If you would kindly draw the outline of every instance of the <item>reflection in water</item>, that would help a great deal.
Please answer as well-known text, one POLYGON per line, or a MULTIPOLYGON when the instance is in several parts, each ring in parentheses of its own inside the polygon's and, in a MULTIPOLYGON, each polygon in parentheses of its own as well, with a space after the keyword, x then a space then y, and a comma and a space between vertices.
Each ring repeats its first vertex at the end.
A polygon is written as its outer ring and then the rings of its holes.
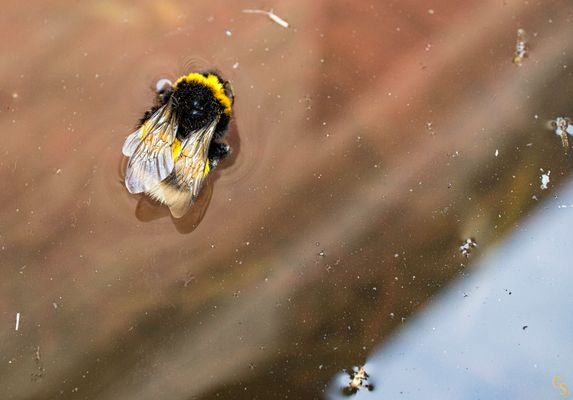
MULTIPOLYGON (((563 209, 562 203, 573 203, 573 182, 569 182, 568 187, 549 202, 496 249, 486 254, 470 272, 464 275, 434 301, 422 315, 407 322, 402 330, 370 356, 367 364, 370 375, 382 381, 371 395, 361 393, 355 398, 448 399, 557 398, 564 393, 561 383, 573 388, 573 350, 571 331, 573 324, 571 285, 573 277, 569 254, 573 209, 563 209)), ((340 374, 329 389, 329 399, 342 398, 336 393, 344 380, 344 374, 340 374)))
MULTIPOLYGON (((332 377, 349 366, 364 364, 375 391, 360 390, 355 396, 384 395, 400 369, 380 371, 372 352, 407 330, 431 299, 476 266, 506 234, 520 230, 521 219, 544 205, 570 174, 572 162, 544 121, 572 114, 573 29, 568 1, 442 2, 429 12, 427 2, 369 2, 293 1, 274 6, 274 12, 290 24, 286 30, 264 16, 245 14, 241 10, 262 6, 244 2, 127 1, 63 2, 10 3, 3 5, 4 57, 0 67, 0 122, 4 129, 0 174, 4 185, 0 200, 0 392, 8 399, 223 399, 322 398, 332 377), (197 212, 180 235, 169 216, 143 222, 133 215, 141 209, 116 178, 120 147, 151 96, 146 86, 174 70, 188 58, 205 59, 205 65, 219 68, 235 87, 242 148, 229 168, 217 170, 204 199, 206 212, 197 212), (511 60, 519 27, 529 32, 530 57, 518 69, 511 60), (459 245, 470 236, 480 244, 468 260, 459 252, 459 245), (548 190, 540 190, 540 168, 552 173, 548 190), (38 371, 36 352, 38 346, 44 376, 31 383, 31 374, 38 371), (19 331, 14 330, 14 316, 21 312, 19 331)), ((535 317, 502 319, 498 336, 543 341, 535 317)), ((491 382, 506 376, 474 356, 477 348, 467 355, 472 368, 491 382)), ((393 357, 411 365, 431 365, 422 352, 393 357)), ((514 362, 529 365, 515 346, 496 350, 514 362)), ((469 287, 450 302, 473 301, 476 289, 469 287)), ((434 376, 437 387, 448 387, 451 376, 434 376)), ((568 383, 568 371, 556 371, 559 383, 568 383)), ((477 380, 457 380, 469 392, 477 380)), ((553 294, 549 286, 538 286, 542 298, 553 294)), ((523 301, 534 307, 535 294, 523 301)), ((538 383, 525 379, 525 390, 538 383)), ((338 389, 349 384, 347 374, 338 389)))

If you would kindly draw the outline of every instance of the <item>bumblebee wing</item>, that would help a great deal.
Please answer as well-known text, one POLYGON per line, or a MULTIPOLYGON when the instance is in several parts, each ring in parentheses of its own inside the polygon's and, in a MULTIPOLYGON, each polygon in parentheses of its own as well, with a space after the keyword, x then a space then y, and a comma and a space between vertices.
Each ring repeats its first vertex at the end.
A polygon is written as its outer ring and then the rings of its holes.
POLYGON ((130 158, 126 169, 125 184, 130 193, 139 193, 150 189, 165 179, 174 170, 174 160, 172 146, 176 138, 177 122, 171 103, 171 101, 157 110, 149 119, 144 122, 140 128, 127 137, 122 149, 123 154, 130 158))
POLYGON ((177 182, 180 187, 186 188, 191 192, 193 200, 198 196, 203 182, 210 169, 208 158, 209 147, 218 121, 216 118, 212 123, 203 128, 191 133, 184 143, 183 141, 181 153, 175 163, 175 168, 177 171, 177 182))

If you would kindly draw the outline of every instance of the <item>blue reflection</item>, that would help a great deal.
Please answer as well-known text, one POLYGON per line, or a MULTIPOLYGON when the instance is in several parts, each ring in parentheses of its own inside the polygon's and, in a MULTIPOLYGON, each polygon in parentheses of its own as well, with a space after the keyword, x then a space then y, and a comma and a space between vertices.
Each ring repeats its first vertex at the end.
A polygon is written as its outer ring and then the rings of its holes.
MULTIPOLYGON (((478 250, 482 257, 468 275, 457 282, 416 318, 408 321, 404 329, 374 352, 365 367, 375 386, 373 391, 360 390, 353 398, 400 399, 548 399, 573 398, 573 265, 569 248, 573 243, 573 183, 554 199, 547 201, 533 217, 520 226, 498 247, 486 253, 482 246, 478 250)), ((329 386, 328 398, 342 398, 340 388, 348 383, 348 378, 340 373, 329 386)))

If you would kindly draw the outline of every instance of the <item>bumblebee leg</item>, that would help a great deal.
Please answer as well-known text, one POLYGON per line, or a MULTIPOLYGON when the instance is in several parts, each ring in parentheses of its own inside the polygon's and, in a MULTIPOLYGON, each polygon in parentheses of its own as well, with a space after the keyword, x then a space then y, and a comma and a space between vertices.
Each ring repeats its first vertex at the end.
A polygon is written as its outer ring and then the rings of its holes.
POLYGON ((227 132, 229 126, 230 120, 230 116, 226 115, 227 114, 222 114, 218 123, 215 129, 215 132, 213 138, 217 140, 222 138, 227 132))
POLYGON ((210 146, 209 148, 208 157, 209 159, 214 161, 218 161, 225 158, 226 157, 230 154, 230 146, 227 144, 217 142, 213 141, 210 146))
POLYGON ((171 96, 173 92, 173 87, 165 85, 160 88, 158 86, 156 93, 156 104, 150 109, 146 111, 142 118, 140 118, 137 128, 141 127, 158 109, 165 105, 171 96))
POLYGON ((162 106, 165 105, 171 96, 173 92, 173 91, 172 87, 166 87, 166 86, 161 89, 157 91, 157 99, 158 103, 162 106))

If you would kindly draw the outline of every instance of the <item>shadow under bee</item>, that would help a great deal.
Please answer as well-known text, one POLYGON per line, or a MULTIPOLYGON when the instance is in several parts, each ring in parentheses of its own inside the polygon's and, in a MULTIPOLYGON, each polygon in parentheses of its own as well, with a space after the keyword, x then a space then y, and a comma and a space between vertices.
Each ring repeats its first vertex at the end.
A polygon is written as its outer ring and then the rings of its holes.
MULTIPOLYGON (((180 218, 173 217, 167 206, 143 194, 129 195, 138 199, 134 214, 137 219, 142 222, 150 222, 159 219, 169 217, 179 233, 186 234, 193 232, 199 225, 205 216, 213 195, 215 182, 220 178, 222 171, 232 166, 235 162, 240 150, 240 140, 235 122, 232 122, 225 140, 231 148, 231 152, 228 157, 220 161, 217 167, 209 174, 201 191, 198 197, 185 215, 180 218)), ((119 168, 119 175, 122 186, 124 185, 126 167, 129 159, 124 156, 120 159, 119 168)))

